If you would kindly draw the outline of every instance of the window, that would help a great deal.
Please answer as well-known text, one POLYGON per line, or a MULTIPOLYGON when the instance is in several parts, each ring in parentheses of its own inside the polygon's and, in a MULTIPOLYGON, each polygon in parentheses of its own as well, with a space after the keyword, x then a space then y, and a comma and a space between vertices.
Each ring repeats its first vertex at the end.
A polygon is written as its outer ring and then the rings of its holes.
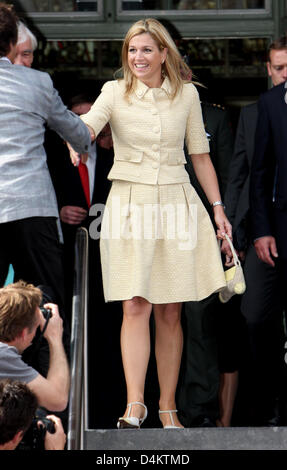
MULTIPOLYGON (((266 77, 266 52, 269 42, 267 38, 241 38, 236 39, 177 39, 177 45, 186 62, 200 79, 204 80, 199 76, 206 70, 214 77, 218 78, 253 77, 266 77)), ((77 71, 81 74, 101 79, 113 79, 113 74, 120 66, 122 41, 51 41, 45 42, 39 41, 39 46, 37 50, 34 66, 43 70, 63 72, 64 71, 77 71)))
POLYGON ((267 3, 263 0, 222 0, 222 4, 221 8, 224 9, 265 9, 265 3, 267 3))
POLYGON ((48 12, 52 13, 75 12, 99 12, 99 7, 102 3, 101 1, 91 0, 29 0, 14 0, 5 2, 14 4, 16 12, 44 13, 48 12))
POLYGON ((122 41, 44 41, 40 40, 35 55, 35 59, 33 65, 34 68, 46 71, 52 74, 56 72, 57 74, 70 73, 82 78, 105 79, 113 79, 114 72, 120 68, 122 41))
POLYGON ((145 10, 174 10, 178 11, 189 10, 217 10, 224 9, 222 10, 231 9, 229 10, 239 9, 243 10, 250 9, 266 9, 266 0, 158 0, 154 1, 146 0, 124 0, 119 2, 120 4, 120 10, 123 12, 145 10))

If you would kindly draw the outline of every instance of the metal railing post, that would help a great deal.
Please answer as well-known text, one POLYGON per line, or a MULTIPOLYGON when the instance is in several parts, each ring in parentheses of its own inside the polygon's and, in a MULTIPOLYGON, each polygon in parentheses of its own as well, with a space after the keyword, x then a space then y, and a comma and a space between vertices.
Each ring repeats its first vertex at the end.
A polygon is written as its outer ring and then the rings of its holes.
POLYGON ((69 402, 68 430, 67 439, 67 450, 79 450, 83 449, 84 430, 87 423, 87 382, 86 367, 87 357, 86 352, 88 288, 88 231, 82 227, 77 230, 75 249, 75 261, 74 284, 72 310, 71 352, 71 382, 69 402))

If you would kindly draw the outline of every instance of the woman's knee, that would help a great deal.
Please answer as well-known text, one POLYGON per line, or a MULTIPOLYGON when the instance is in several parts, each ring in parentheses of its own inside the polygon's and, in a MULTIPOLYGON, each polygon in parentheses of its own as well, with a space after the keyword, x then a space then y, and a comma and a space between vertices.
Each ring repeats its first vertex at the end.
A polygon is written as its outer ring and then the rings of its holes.
POLYGON ((154 307, 155 319, 157 323, 163 323, 167 326, 171 327, 175 327, 182 322, 181 321, 181 304, 176 303, 174 304, 168 304, 157 306, 154 307))
POLYGON ((152 309, 152 305, 145 299, 141 297, 132 297, 134 298, 124 301, 123 302, 123 309, 124 317, 127 318, 144 317, 148 317, 149 319, 152 309))

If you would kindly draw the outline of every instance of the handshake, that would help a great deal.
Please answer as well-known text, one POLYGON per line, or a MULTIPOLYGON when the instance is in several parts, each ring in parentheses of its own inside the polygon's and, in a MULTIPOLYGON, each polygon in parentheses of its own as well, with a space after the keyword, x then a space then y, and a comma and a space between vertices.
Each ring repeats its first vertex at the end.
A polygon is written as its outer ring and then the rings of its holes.
MULTIPOLYGON (((68 142, 65 143, 67 144, 70 154, 71 161, 74 166, 79 166, 81 160, 82 163, 86 163, 88 159, 88 153, 86 153, 80 154, 76 152, 68 142)), ((91 138, 91 142, 93 142, 95 139, 95 134, 93 130, 90 126, 87 126, 90 133, 91 138)))

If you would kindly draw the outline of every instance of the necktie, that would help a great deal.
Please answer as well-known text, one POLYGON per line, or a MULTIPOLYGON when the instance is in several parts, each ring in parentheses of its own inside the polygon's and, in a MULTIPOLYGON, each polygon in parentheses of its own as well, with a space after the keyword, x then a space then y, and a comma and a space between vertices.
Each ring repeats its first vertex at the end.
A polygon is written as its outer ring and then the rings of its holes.
POLYGON ((88 169, 86 165, 80 161, 78 168, 80 176, 81 181, 83 188, 88 207, 90 207, 90 198, 89 179, 88 169))

